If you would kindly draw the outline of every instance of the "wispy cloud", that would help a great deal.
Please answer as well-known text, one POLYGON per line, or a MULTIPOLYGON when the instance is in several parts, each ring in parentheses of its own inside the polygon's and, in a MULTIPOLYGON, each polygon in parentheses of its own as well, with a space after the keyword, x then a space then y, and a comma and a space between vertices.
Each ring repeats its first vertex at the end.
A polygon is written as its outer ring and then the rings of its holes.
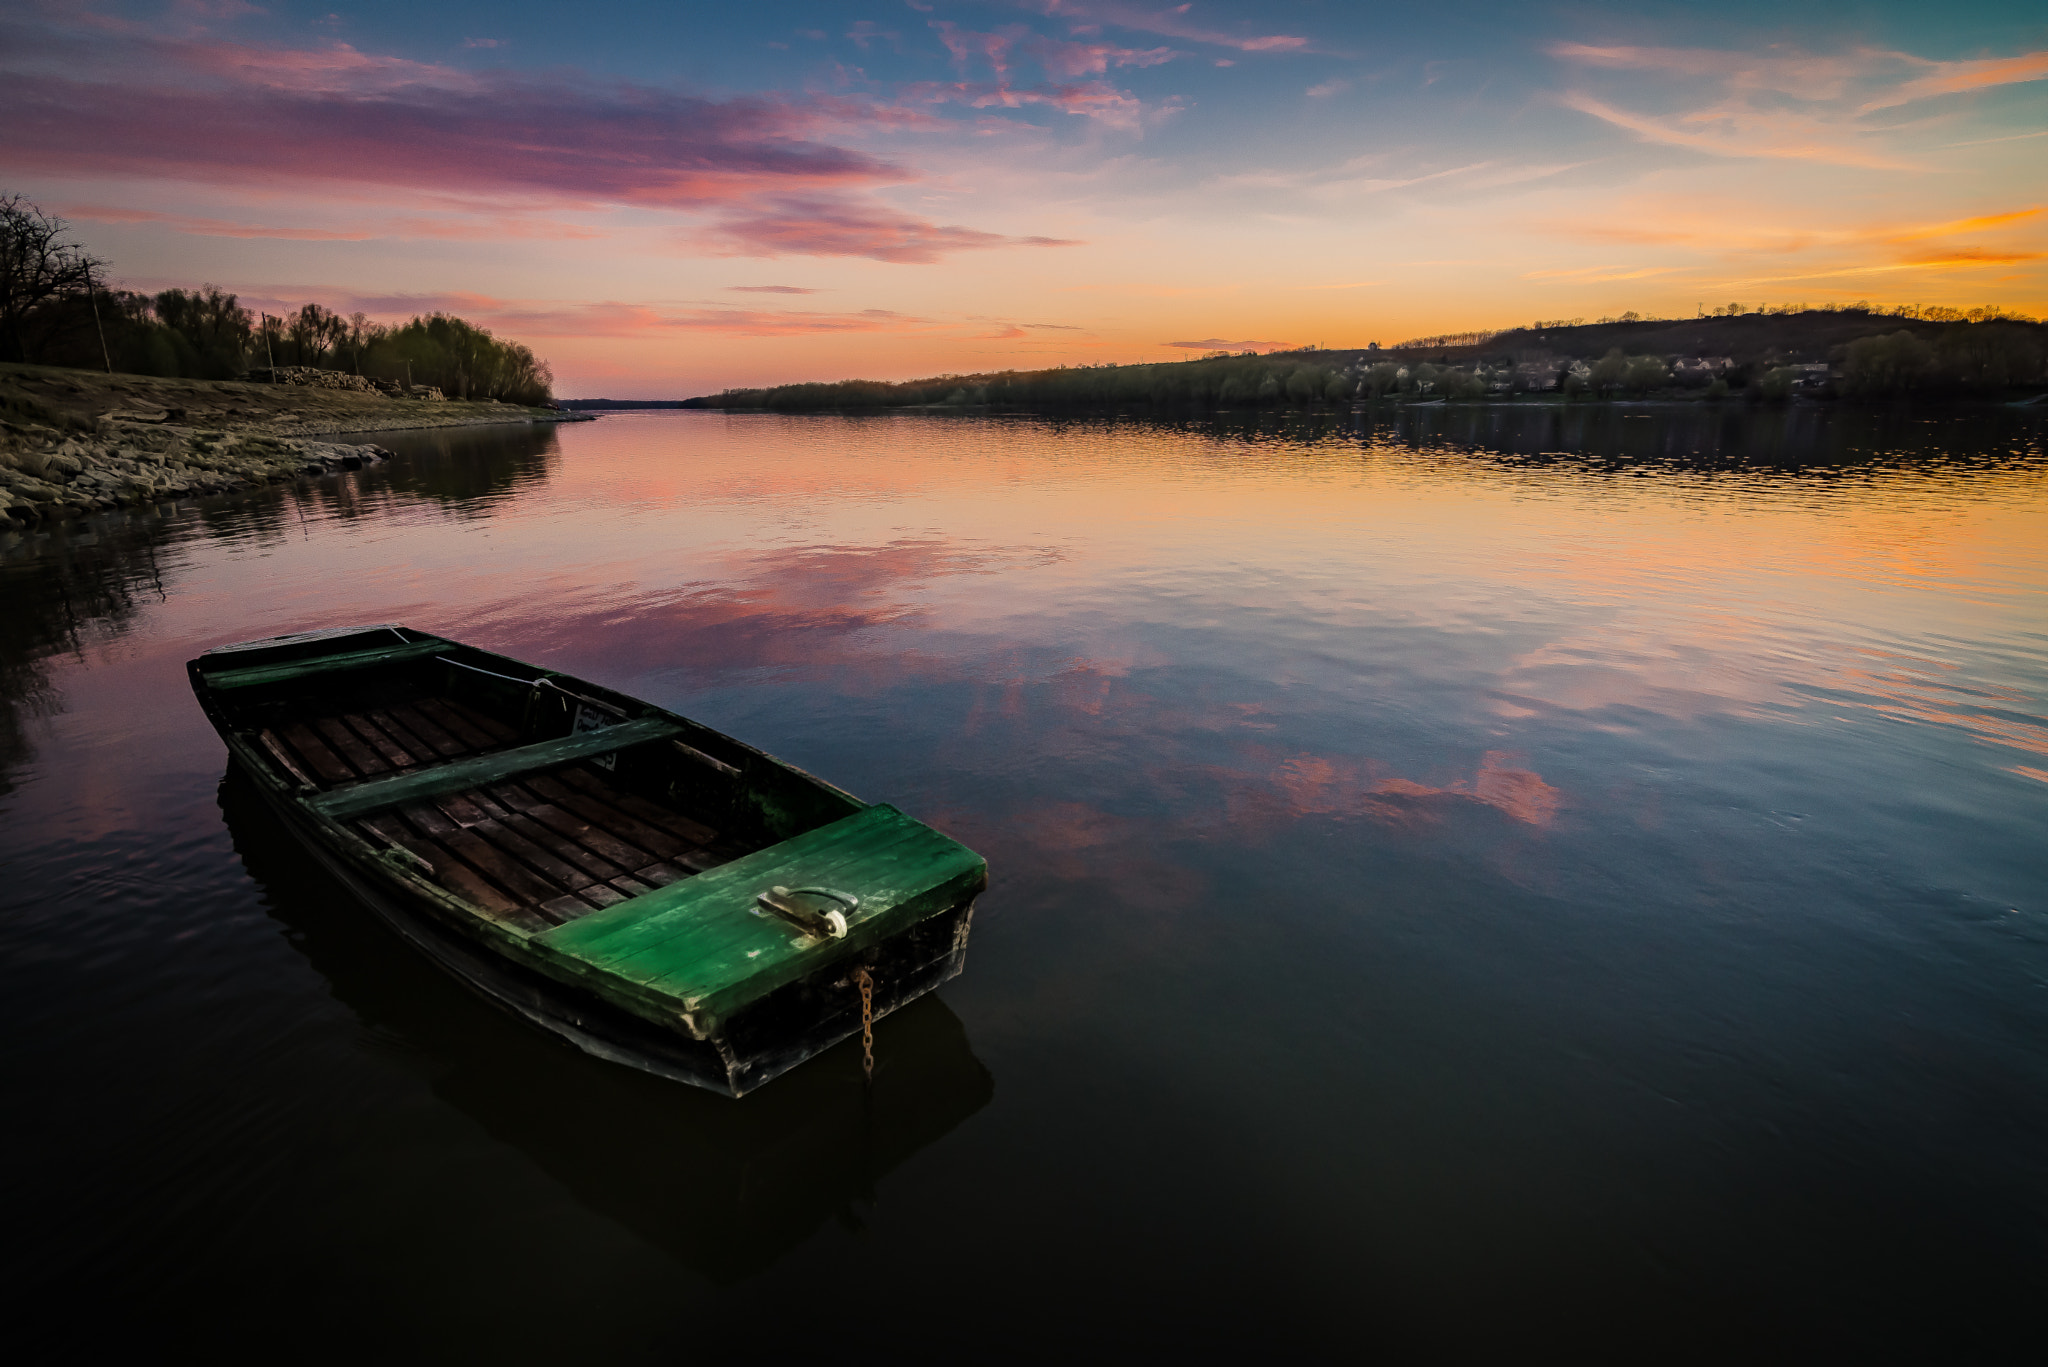
POLYGON ((486 220, 398 217, 371 224, 365 223, 323 228, 255 224, 147 210, 86 204, 64 206, 62 212, 68 217, 89 222, 158 224, 194 236, 312 241, 364 241, 389 238, 406 239, 496 240, 510 237, 569 240, 593 240, 604 235, 592 228, 546 220, 500 217, 486 220))
POLYGON ((2007 58, 1928 63, 1924 74, 1907 82, 1896 90, 1867 102, 1858 112, 1893 108, 1914 101, 2001 85, 2030 82, 2048 79, 2048 51, 2036 51, 2007 58))
POLYGON ((735 308, 724 306, 603 301, 578 303, 503 298, 466 292, 371 295, 318 285, 272 286, 248 290, 245 302, 277 308, 296 306, 290 302, 312 297, 331 301, 344 312, 361 311, 376 317, 401 317, 437 311, 453 312, 486 325, 537 337, 646 337, 651 335, 697 333, 766 337, 845 333, 896 333, 912 335, 958 333, 959 324, 883 309, 832 312, 735 308))
POLYGON ((1036 37, 1027 43, 1027 48, 1052 78, 1065 79, 1105 75, 1111 68, 1141 68, 1162 65, 1184 55, 1169 47, 1155 47, 1141 50, 1100 42, 1074 42, 1036 37))
POLYGON ((1932 166, 1886 149, 1899 130, 1871 122, 1867 116, 1937 97, 2048 78, 2048 51, 1968 61, 1934 61, 1901 51, 1864 47, 1831 53, 1811 53, 1778 45, 1760 52, 1560 42, 1546 49, 1552 56, 1579 68, 1645 72, 1673 78, 1670 87, 1648 97, 1668 107, 1654 112, 1607 97, 1577 88, 1559 96, 1563 104, 1655 143, 1688 148, 1714 156, 1803 160, 1884 170, 1930 170, 1932 166))
POLYGON ((1669 119, 1633 113, 1583 92, 1569 92, 1560 97, 1562 104, 1657 143, 1688 148, 1716 156, 1803 160, 1875 169, 1926 170, 1922 164, 1875 150, 1862 141, 1870 134, 1845 129, 1828 121, 1779 111, 1758 110, 1737 102, 1726 102, 1669 119))
POLYGON ((784 295, 807 295, 821 293, 820 289, 782 285, 766 285, 744 286, 735 285, 725 287, 728 291, 784 295))
POLYGON ((1675 273, 1679 267, 1658 267, 1626 268, 1615 265, 1572 269, 1544 269, 1525 272, 1521 278, 1532 280, 1558 280, 1573 283, 1599 283, 1650 278, 1675 273))
POLYGON ((1313 45, 1306 37, 1281 33, 1231 32, 1198 24, 1190 19, 1191 3, 1157 8, 1115 0, 1024 0, 1024 7, 1041 14, 1227 48, 1250 53, 1286 53, 1310 51, 1313 45))
POLYGON ((1967 140, 1943 144, 1948 148, 1984 145, 2048 137, 2048 129, 1985 138, 1967 140))
POLYGON ((1133 132, 1143 127, 1144 105, 1136 96, 1101 79, 1111 67, 1159 65, 1179 55, 1167 47, 1140 51, 1106 43, 1080 43, 1044 38, 1019 25, 992 32, 973 31, 948 21, 931 20, 930 27, 947 50, 961 79, 953 82, 925 81, 900 86, 896 96, 902 104, 958 103, 977 109, 1043 106, 1133 132), (1037 82, 1017 80, 1019 57, 1034 58, 1049 79, 1037 82), (985 67, 990 79, 973 79, 985 67))
POLYGON ((1040 236, 1014 237, 953 225, 939 225, 876 205, 828 199, 799 197, 777 200, 753 212, 731 214, 688 240, 713 254, 740 256, 773 256, 789 254, 865 257, 899 263, 926 263, 956 251, 1014 246, 1071 246, 1073 241, 1040 236))
POLYGON ((2036 230, 2045 208, 2034 206, 1955 219, 1824 224, 1785 222, 1782 207, 1733 203, 1705 212, 1689 200, 1652 201, 1619 204, 1598 219, 1533 224, 1540 229, 1584 241, 1679 249, 1698 254, 1684 267, 1658 263, 1541 269, 1524 273, 1523 279, 1574 284, 1684 276, 1711 288, 1746 288, 1774 284, 1977 271, 2048 259, 2036 230))
POLYGON ((1244 339, 1236 340, 1217 338, 1161 342, 1161 346, 1178 349, 1211 351, 1216 350, 1261 350, 1286 349, 1294 344, 1285 342, 1244 339))
POLYGON ((2037 220, 2048 210, 2038 206, 1932 222, 1889 222, 1836 225, 1786 223, 1779 216, 1783 211, 1760 205, 1730 204, 1715 212, 1705 212, 1687 202, 1642 201, 1622 205, 1601 218, 1538 222, 1535 226, 1563 236, 1639 244, 1710 247, 1724 254, 1784 255, 1822 249, 1908 246, 1993 233, 2037 220))

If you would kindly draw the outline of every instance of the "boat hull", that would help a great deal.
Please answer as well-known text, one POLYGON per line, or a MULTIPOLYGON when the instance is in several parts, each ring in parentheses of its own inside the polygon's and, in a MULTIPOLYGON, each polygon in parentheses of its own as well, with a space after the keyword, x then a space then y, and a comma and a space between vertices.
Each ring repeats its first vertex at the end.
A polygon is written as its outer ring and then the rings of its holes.
POLYGON ((856 968, 869 970, 873 1020, 879 1020, 959 974, 963 968, 974 908, 972 898, 934 915, 854 958, 839 960, 754 1002, 706 1040, 673 1030, 525 967, 450 926, 429 902, 406 896, 402 887, 364 877, 351 858, 333 848, 300 804, 276 792, 266 777, 242 766, 253 787, 312 857, 397 935, 478 995, 565 1043, 610 1062, 736 1098, 863 1031, 856 968))

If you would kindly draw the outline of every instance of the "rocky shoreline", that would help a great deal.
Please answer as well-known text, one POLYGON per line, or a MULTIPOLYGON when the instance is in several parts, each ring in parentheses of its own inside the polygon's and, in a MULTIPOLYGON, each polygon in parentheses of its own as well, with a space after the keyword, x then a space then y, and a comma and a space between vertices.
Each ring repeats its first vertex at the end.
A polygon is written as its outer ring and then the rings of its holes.
POLYGON ((22 529, 64 518, 194 496, 227 493, 351 469, 388 459, 391 453, 376 444, 335 441, 335 437, 417 428, 588 420, 581 415, 488 402, 401 397, 346 388, 314 388, 233 381, 192 381, 11 365, 0 367, 0 528, 22 529))

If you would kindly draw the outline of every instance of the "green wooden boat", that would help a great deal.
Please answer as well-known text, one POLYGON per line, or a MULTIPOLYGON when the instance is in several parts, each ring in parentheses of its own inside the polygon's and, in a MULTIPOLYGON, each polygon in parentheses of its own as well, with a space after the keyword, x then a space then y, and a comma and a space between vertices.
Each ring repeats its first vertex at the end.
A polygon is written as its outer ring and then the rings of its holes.
POLYGON ((735 1096, 754 1089, 959 973, 987 864, 972 851, 888 805, 870 804, 701 724, 599 686, 399 625, 317 630, 220 647, 187 664, 195 694, 233 756, 316 859, 404 937, 483 995, 594 1055, 735 1096))

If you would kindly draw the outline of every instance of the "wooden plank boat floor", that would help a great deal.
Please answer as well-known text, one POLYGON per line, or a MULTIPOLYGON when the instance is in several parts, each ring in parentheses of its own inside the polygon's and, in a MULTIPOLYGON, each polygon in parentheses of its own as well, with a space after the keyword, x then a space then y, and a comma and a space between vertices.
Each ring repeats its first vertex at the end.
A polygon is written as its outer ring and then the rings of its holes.
MULTIPOLYGON (((353 824, 377 845, 401 847, 425 863, 440 886, 503 920, 534 931, 557 925, 749 853, 684 814, 615 787, 602 769, 578 763, 554 771, 439 796, 359 819, 353 824)), ((426 698, 281 725, 261 737, 267 748, 303 780, 320 790, 502 749, 521 742, 512 727, 447 698, 426 698)))
POLYGON ((482 713, 447 699, 425 697, 356 712, 345 712, 309 720, 295 720, 261 734, 264 745, 298 776, 322 791, 363 779, 389 775, 509 747, 519 742, 513 729, 482 713))
POLYGON ((578 764, 549 774, 531 774, 360 818, 354 824, 377 844, 401 846, 430 866, 435 882, 501 919, 534 931, 562 923, 720 865, 748 852, 686 816, 613 787, 601 770, 578 764))

